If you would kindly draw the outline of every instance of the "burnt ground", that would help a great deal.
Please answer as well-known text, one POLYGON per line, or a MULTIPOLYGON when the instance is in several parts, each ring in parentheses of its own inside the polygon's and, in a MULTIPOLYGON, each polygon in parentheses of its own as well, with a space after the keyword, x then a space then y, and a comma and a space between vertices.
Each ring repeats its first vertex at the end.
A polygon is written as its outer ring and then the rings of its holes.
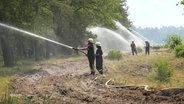
POLYGON ((54 64, 38 64, 33 72, 30 72, 25 74, 19 75, 10 83, 13 89, 15 90, 14 95, 18 94, 25 98, 29 99, 35 104, 184 104, 184 89, 170 89, 160 90, 152 88, 148 88, 152 91, 147 91, 141 86, 120 86, 110 85, 106 85, 104 80, 101 82, 97 79, 100 77, 105 77, 98 74, 94 75, 89 75, 89 69, 87 60, 83 59, 78 61, 67 61, 62 63, 54 64))

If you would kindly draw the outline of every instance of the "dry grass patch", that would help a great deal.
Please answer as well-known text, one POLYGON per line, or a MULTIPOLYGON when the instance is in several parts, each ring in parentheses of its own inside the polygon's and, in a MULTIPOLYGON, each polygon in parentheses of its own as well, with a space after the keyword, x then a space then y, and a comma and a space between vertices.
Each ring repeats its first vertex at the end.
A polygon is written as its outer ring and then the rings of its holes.
POLYGON ((122 84, 139 85, 147 84, 150 86, 161 88, 164 87, 184 87, 184 76, 183 78, 184 70, 184 59, 180 58, 175 58, 174 54, 171 50, 163 49, 160 50, 153 52, 152 51, 150 55, 140 54, 136 55, 138 56, 127 55, 123 57, 124 58, 118 61, 114 61, 106 59, 104 64, 106 68, 108 71, 107 75, 107 79, 111 79, 115 82, 114 83, 122 84), (156 73, 156 69, 155 62, 160 59, 168 59, 169 61, 169 68, 170 66, 173 70, 173 75, 171 78, 170 82, 166 83, 163 83, 158 81, 154 79, 154 77, 156 73))

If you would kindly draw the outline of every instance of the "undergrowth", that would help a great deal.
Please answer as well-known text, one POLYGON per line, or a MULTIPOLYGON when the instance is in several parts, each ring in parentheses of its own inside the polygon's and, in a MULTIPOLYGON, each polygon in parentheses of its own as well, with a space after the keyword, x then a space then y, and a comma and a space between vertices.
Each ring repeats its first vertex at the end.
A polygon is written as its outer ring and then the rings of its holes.
POLYGON ((106 74, 106 79, 111 79, 115 82, 113 83, 132 85, 142 85, 146 84, 150 86, 159 88, 168 87, 184 87, 183 74, 184 73, 183 60, 182 58, 177 58, 174 56, 174 52, 167 51, 167 49, 162 49, 164 50, 159 49, 161 50, 154 52, 151 51, 150 55, 149 56, 143 55, 131 56, 133 55, 125 55, 122 60, 121 58, 119 61, 115 60, 108 60, 108 59, 103 62, 105 62, 105 66, 108 71, 107 76, 106 74))
POLYGON ((15 98, 9 95, 14 91, 10 90, 9 85, 10 81, 18 74, 26 73, 31 71, 33 70, 33 66, 35 63, 31 61, 27 61, 23 60, 25 61, 19 61, 15 64, 17 65, 13 67, 6 67, 0 66, 0 104, 29 104, 28 101, 20 99, 16 97, 15 98))
POLYGON ((0 100, 0 104, 32 104, 30 100, 26 98, 24 98, 19 94, 15 94, 11 93, 11 92, 9 88, 6 88, 6 90, 4 94, 2 96, 1 94, 0 100))
POLYGON ((122 52, 119 50, 110 50, 108 53, 108 58, 112 60, 120 60, 122 57, 122 52))
POLYGON ((156 80, 159 80, 161 82, 170 82, 170 80, 173 74, 173 70, 168 66, 168 59, 160 59, 156 61, 155 64, 157 70, 156 71, 156 77, 155 75, 156 80))
POLYGON ((17 74, 25 73, 30 71, 33 70, 33 66, 35 63, 31 61, 27 61, 23 60, 25 61, 19 61, 15 64, 17 65, 13 67, 7 67, 1 66, 0 69, 0 76, 11 76, 17 74))

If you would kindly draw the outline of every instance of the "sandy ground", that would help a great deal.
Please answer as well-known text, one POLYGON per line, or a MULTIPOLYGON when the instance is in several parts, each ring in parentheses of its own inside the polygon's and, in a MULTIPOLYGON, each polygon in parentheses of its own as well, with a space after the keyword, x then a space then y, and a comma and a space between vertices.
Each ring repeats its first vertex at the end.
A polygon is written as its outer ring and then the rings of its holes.
POLYGON ((184 89, 171 89, 159 90, 151 89, 151 91, 147 91, 141 86, 118 86, 112 85, 106 86, 105 82, 101 82, 97 81, 99 74, 93 75, 89 75, 89 69, 87 60, 82 60, 78 61, 68 61, 63 63, 53 64, 40 64, 36 66, 35 71, 20 75, 15 79, 11 81, 11 87, 15 90, 14 95, 20 95, 31 100, 35 104, 184 104, 184 89))

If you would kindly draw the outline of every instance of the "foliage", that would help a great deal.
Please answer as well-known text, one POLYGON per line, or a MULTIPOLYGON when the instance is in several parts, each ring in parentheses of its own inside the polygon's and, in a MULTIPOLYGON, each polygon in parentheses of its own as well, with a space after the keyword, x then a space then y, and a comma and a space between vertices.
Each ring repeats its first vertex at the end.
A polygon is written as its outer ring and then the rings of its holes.
POLYGON ((180 36, 174 34, 174 35, 169 36, 166 42, 167 42, 168 46, 172 49, 173 49, 178 45, 182 44, 182 40, 180 36))
POLYGON ((52 5, 56 5, 57 3, 58 7, 56 8, 57 7, 52 6, 53 11, 54 15, 54 21, 56 25, 56 26, 54 29, 54 30, 57 35, 57 36, 61 37, 61 41, 72 46, 76 47, 79 45, 84 45, 84 42, 86 38, 86 28, 90 26, 96 26, 100 25, 101 26, 105 26, 110 28, 114 28, 115 27, 113 19, 114 20, 119 20, 117 19, 121 18, 120 11, 119 13, 118 8, 120 5, 120 0, 95 0, 68 0, 68 3, 67 1, 63 2, 54 2, 54 4, 52 5))
POLYGON ((139 46, 137 46, 137 52, 141 53, 142 51, 143 53, 143 47, 139 46))
MULTIPOLYGON (((121 18, 120 12, 118 11, 118 7, 120 7, 120 1, 122 0, 92 0, 94 1, 88 0, 83 0, 79 1, 77 0, 72 0, 71 4, 74 8, 74 12, 76 16, 83 17, 78 19, 83 20, 80 22, 84 22, 81 24, 86 24, 87 26, 94 25, 100 25, 109 27, 113 27, 114 23, 113 20, 116 19, 116 20, 120 18, 121 18)), ((77 20, 78 22, 80 21, 78 20, 77 20)), ((77 19, 77 18, 73 18, 76 19, 77 19)))
POLYGON ((183 6, 184 4, 184 0, 181 0, 181 2, 180 2, 183 6))
POLYGON ((132 23, 128 18, 128 9, 129 9, 126 3, 127 0, 121 0, 121 4, 119 8, 119 9, 121 13, 122 17, 119 21, 123 24, 122 25, 129 29, 130 28, 132 27, 132 23))
POLYGON ((18 0, 20 1, 14 0, 1 0, 0 3, 1 3, 0 8, 1 13, 0 13, 2 17, 0 20, 0 21, 5 23, 12 24, 19 27, 29 27, 29 29, 32 25, 34 18, 38 15, 40 7, 42 6, 41 4, 45 2, 42 0, 38 1, 28 0, 30 1, 18 0))
POLYGON ((161 82, 169 82, 171 77, 172 77, 173 73, 173 71, 168 65, 168 60, 166 59, 159 59, 161 60, 157 60, 155 63, 155 65, 157 69, 156 79, 160 81, 161 82))
MULTIPOLYGON (((129 23, 127 11, 128 9, 126 5, 126 0, 31 0, 27 1, 23 0, 0 0, 0 22, 24 29, 32 32, 52 39, 52 40, 57 39, 57 41, 60 41, 65 44, 75 47, 79 46, 83 46, 86 39, 87 38, 86 33, 86 28, 92 26, 105 26, 111 28, 115 28, 114 20, 119 20, 125 24, 128 28, 130 26, 129 23)), ((29 38, 20 33, 14 31, 10 31, 2 33, 3 29, 0 29, 0 34, 4 34, 4 38, 0 37, 1 49, 2 53, 4 64, 6 64, 5 60, 9 59, 12 63, 16 60, 23 59, 30 59, 40 60, 49 58, 51 52, 55 55, 63 53, 68 54, 72 54, 72 50, 61 47, 58 47, 50 43, 46 42, 33 38, 29 38), (2 43, 2 40, 6 40, 6 43, 2 43), (6 47, 5 50, 1 48, 6 47)), ((7 64, 6 66, 11 66, 7 64)))
POLYGON ((108 53, 108 58, 114 60, 120 60, 122 57, 122 52, 119 50, 110 50, 108 53))
POLYGON ((184 59, 184 44, 180 44, 182 45, 177 45, 175 48, 175 56, 178 57, 183 57, 184 59))
POLYGON ((169 48, 169 45, 168 44, 164 44, 163 47, 164 48, 169 48))
MULTIPOLYGON (((45 5, 46 0, 38 0, 40 1, 31 0, 27 1, 23 0, 16 1, 18 0, 1 0, 0 3, 0 22, 12 25, 26 30, 32 31, 35 33, 44 34, 48 35, 49 33, 50 35, 51 27, 53 27, 52 22, 52 13, 47 10, 48 5, 45 5)), ((3 59, 5 66, 13 66, 14 64, 14 60, 21 58, 32 58, 32 55, 36 57, 35 53, 39 53, 34 50, 37 50, 36 47, 39 41, 35 42, 34 43, 32 39, 27 39, 27 37, 20 36, 24 34, 17 32, 13 31, 3 28, 0 32, 1 36, 0 38, 1 42, 1 46, 3 59)), ((43 48, 39 48, 40 53, 44 51, 43 48)))

